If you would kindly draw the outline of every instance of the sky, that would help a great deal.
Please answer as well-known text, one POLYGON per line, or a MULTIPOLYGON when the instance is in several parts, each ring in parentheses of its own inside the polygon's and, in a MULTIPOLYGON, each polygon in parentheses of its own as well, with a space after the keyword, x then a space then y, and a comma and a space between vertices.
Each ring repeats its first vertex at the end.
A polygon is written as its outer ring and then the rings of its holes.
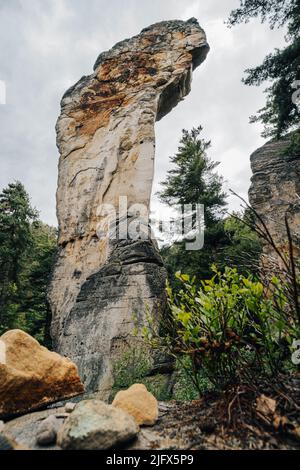
MULTIPOLYGON (((233 8, 239 5, 239 0, 27 0, 0 0, 0 103, 3 102, 3 83, 6 91, 6 104, 0 104, 0 190, 15 180, 22 181, 30 195, 32 203, 40 212, 41 219, 48 224, 57 225, 55 205, 57 178, 58 153, 55 141, 55 123, 60 111, 60 100, 65 90, 82 76, 90 74, 99 53, 112 47, 116 42, 139 33, 145 27, 162 20, 197 18, 205 32, 211 49, 206 60, 194 73, 191 94, 156 125, 156 157, 152 204, 154 210, 163 210, 155 194, 159 189, 159 182, 163 181, 170 166, 169 157, 176 152, 182 129, 190 129, 201 124, 204 128, 202 137, 213 142, 209 154, 212 159, 220 162, 217 172, 224 177, 226 191, 230 188, 247 198, 251 175, 249 155, 265 142, 260 135, 262 129, 259 124, 249 124, 249 117, 265 104, 264 87, 247 87, 241 81, 245 69, 260 64, 268 52, 284 45, 284 32, 280 30, 270 30, 267 24, 261 24, 257 19, 230 29, 224 23, 233 8)), ((239 201, 231 195, 228 199, 230 211, 239 209, 239 201)))

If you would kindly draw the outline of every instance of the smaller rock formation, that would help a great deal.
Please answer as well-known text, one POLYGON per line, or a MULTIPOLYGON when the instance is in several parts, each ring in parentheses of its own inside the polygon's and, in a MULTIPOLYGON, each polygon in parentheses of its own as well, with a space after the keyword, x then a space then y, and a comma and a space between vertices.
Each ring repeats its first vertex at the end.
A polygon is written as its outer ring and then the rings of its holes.
POLYGON ((128 389, 124 391, 119 391, 116 395, 112 404, 114 406, 121 409, 129 414, 134 417, 135 421, 140 425, 154 425, 158 418, 158 403, 156 399, 147 389, 144 384, 134 384, 128 389))
POLYGON ((139 428, 134 419, 129 415, 123 411, 105 403, 99 400, 87 400, 79 403, 71 414, 66 420, 58 435, 58 445, 65 450, 103 450, 113 448, 118 445, 131 440, 138 435, 139 428))
POLYGON ((40 345, 36 340, 26 333, 20 330, 11 330, 0 337, 0 342, 5 345, 5 353, 0 364, 0 418, 6 418, 16 414, 25 413, 61 399, 71 397, 83 393, 84 389, 83 385, 79 377, 76 365, 72 363, 69 359, 62 357, 58 354, 50 351, 40 345))
MULTIPOLYGON (((287 249, 287 233, 285 223, 285 216, 287 213, 290 228, 292 233, 295 246, 295 254, 299 257, 300 214, 300 155, 291 154, 287 150, 290 146, 293 136, 293 132, 279 140, 274 139, 268 142, 251 155, 251 166, 253 174, 249 194, 249 199, 252 206, 262 218, 277 246, 284 251, 287 249)), ((268 260, 274 259, 274 251, 270 245, 264 245, 264 252, 268 260)))

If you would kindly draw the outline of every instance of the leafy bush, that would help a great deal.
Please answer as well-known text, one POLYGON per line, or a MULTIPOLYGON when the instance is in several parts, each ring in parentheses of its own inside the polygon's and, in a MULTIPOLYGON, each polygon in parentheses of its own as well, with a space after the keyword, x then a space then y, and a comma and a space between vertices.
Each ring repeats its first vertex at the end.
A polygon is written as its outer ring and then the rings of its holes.
POLYGON ((213 390, 215 388, 209 379, 200 370, 198 373, 198 390, 192 378, 192 374, 186 372, 192 370, 192 362, 190 356, 183 356, 180 361, 177 361, 175 370, 174 385, 173 389, 172 398, 179 401, 189 401, 194 400, 199 398, 199 391, 201 395, 202 395, 213 390))
POLYGON ((298 326, 292 319, 288 312, 288 300, 285 295, 283 286, 275 276, 272 279, 267 292, 262 283, 251 275, 243 276, 234 268, 226 268, 224 273, 219 272, 213 265, 214 276, 209 280, 203 281, 199 289, 195 279, 180 273, 175 274, 182 284, 182 288, 176 295, 168 285, 167 288, 169 310, 167 318, 164 318, 164 335, 148 316, 148 326, 143 328, 142 335, 153 348, 163 350, 176 358, 193 382, 194 386, 201 395, 203 388, 203 378, 207 380, 217 389, 223 389, 233 384, 251 382, 255 375, 273 376, 282 367, 286 357, 290 357, 290 349, 293 339, 297 338, 298 326))
POLYGON ((291 141, 287 148, 285 149, 284 154, 284 155, 291 156, 299 156, 300 154, 300 131, 298 130, 291 134, 291 141))
POLYGON ((136 347, 128 350, 113 363, 113 368, 114 384, 112 393, 113 397, 119 390, 126 389, 135 383, 143 383, 151 393, 159 400, 164 401, 171 398, 171 387, 169 386, 170 376, 158 374, 152 375, 153 364, 153 360, 150 354, 138 347, 136 347))
POLYGON ((117 389, 124 389, 129 387, 133 384, 139 381, 147 375, 150 371, 152 367, 152 361, 150 356, 138 348, 133 348, 126 351, 122 356, 115 360, 113 364, 114 386, 117 389))

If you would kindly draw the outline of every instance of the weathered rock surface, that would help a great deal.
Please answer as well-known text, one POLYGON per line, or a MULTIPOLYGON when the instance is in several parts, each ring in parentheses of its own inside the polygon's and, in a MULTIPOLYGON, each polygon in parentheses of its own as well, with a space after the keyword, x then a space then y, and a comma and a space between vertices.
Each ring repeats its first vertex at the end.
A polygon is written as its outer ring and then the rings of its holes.
POLYGON ((5 451, 5 450, 9 451, 14 450, 31 450, 28 448, 24 447, 17 442, 12 438, 11 437, 4 434, 1 434, 0 437, 0 451, 5 451))
POLYGON ((71 450, 102 450, 111 448, 131 440, 138 434, 139 429, 133 418, 125 412, 103 402, 99 400, 88 400, 80 403, 66 420, 58 435, 58 444, 62 449, 71 450))
POLYGON ((154 425, 158 418, 158 403, 156 399, 147 389, 144 384, 134 384, 126 390, 118 392, 115 397, 113 401, 112 405, 124 411, 133 416, 138 425, 154 425))
POLYGON ((134 37, 117 44, 109 51, 102 53, 96 61, 93 74, 84 77, 64 94, 61 104, 61 114, 57 123, 57 143, 60 154, 57 199, 57 210, 59 226, 59 251, 49 292, 52 315, 51 332, 56 350, 72 359, 76 364, 88 390, 103 390, 104 395, 112 386, 111 358, 132 342, 131 334, 133 329, 132 314, 137 313, 140 323, 144 322, 146 306, 150 314, 157 315, 158 305, 164 302, 164 288, 166 273, 152 239, 120 239, 119 233, 114 241, 110 231, 115 207, 117 227, 124 222, 123 212, 119 207, 119 196, 126 196, 128 211, 125 215, 125 222, 135 223, 142 203, 144 211, 143 230, 148 230, 148 215, 153 176, 155 149, 155 122, 163 117, 190 91, 192 72, 206 57, 208 50, 205 34, 195 19, 187 21, 167 21, 150 26, 134 37))
MULTIPOLYGON (((279 140, 272 140, 268 142, 262 147, 255 151, 251 156, 251 166, 253 174, 251 186, 249 192, 249 199, 251 204, 264 221, 274 240, 278 247, 285 249, 287 248, 287 233, 285 225, 285 214, 288 213, 288 220, 295 244, 299 247, 300 233, 300 155, 287 155, 286 150, 291 142, 292 134, 290 134, 279 140)), ((265 245, 264 251, 269 259, 274 258, 274 253, 272 249, 269 245, 265 245)), ((299 256, 299 252, 295 253, 299 256)))
POLYGON ((58 419, 61 427, 67 415, 64 412, 64 407, 56 407, 56 408, 33 412, 13 419, 5 423, 4 428, 4 433, 9 436, 10 436, 21 445, 34 450, 58 450, 59 448, 55 443, 47 445, 47 447, 39 445, 37 441, 37 431, 42 422, 50 416, 53 416, 58 419))
POLYGON ((0 340, 5 346, 5 360, 0 363, 0 417, 8 417, 12 415, 27 412, 63 398, 70 397, 82 393, 84 389, 79 377, 76 365, 68 359, 48 350, 40 345, 36 340, 26 333, 20 330, 11 330, 1 336, 0 340))
POLYGON ((52 445, 56 443, 57 435, 58 432, 63 423, 54 415, 50 415, 41 422, 38 427, 37 434, 37 444, 41 446, 47 446, 52 445))

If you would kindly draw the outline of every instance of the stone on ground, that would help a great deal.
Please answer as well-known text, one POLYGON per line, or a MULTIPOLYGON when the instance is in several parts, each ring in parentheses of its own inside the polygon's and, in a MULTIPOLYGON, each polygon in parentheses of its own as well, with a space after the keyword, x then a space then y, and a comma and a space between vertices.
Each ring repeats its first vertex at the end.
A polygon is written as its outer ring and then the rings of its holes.
POLYGON ((74 411, 76 404, 71 402, 67 402, 69 403, 66 403, 65 407, 65 411, 66 413, 70 413, 74 411))
POLYGON ((37 444, 41 446, 45 446, 54 445, 56 442, 57 437, 57 433, 60 428, 62 424, 62 421, 58 419, 54 415, 50 415, 41 422, 38 427, 37 436, 37 444))
POLYGON ((112 405, 124 411, 133 416, 138 425, 154 425, 158 418, 158 403, 156 399, 147 389, 144 384, 134 384, 128 389, 124 391, 119 391, 116 395, 113 401, 112 405))
POLYGON ((99 400, 87 400, 79 403, 71 414, 66 420, 58 435, 57 443, 63 450, 102 450, 112 448, 131 440, 138 435, 139 429, 134 419, 129 415, 123 411, 105 403, 99 400))

